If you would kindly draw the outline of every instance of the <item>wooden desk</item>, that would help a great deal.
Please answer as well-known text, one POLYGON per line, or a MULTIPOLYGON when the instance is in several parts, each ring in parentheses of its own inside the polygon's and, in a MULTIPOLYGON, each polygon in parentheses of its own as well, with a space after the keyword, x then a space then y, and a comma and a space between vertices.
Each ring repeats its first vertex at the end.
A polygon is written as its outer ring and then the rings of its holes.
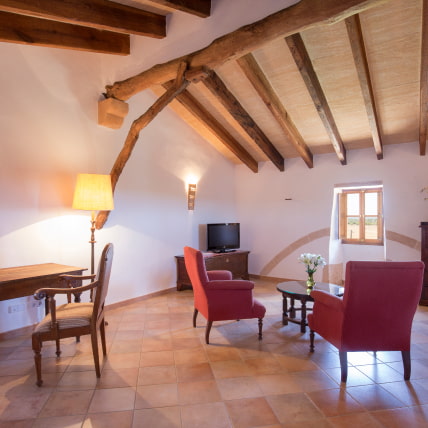
POLYGON ((0 269, 0 301, 32 295, 37 289, 47 287, 61 287, 62 281, 58 280, 59 275, 64 274, 82 275, 83 271, 88 269, 77 267, 51 263, 41 264, 7 268, 0 269))

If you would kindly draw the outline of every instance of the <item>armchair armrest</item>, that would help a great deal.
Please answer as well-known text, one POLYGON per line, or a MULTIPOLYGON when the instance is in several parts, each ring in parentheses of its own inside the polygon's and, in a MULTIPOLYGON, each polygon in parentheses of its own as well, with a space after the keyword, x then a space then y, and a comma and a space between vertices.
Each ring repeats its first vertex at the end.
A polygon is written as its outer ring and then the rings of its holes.
POLYGON ((254 284, 252 281, 244 280, 220 280, 218 281, 210 281, 207 287, 208 290, 251 290, 254 288, 254 284))
POLYGON ((60 278, 61 279, 66 281, 81 280, 86 280, 93 279, 97 276, 95 274, 82 276, 83 275, 77 275, 63 274, 59 276, 60 278))
POLYGON ((338 297, 327 292, 320 290, 313 290, 310 295, 314 300, 315 303, 319 303, 328 307, 332 310, 339 311, 343 311, 343 299, 340 297, 338 297))
POLYGON ((80 293, 85 291, 90 290, 98 286, 98 281, 95 281, 87 285, 70 289, 71 288, 43 288, 36 290, 33 296, 36 300, 40 300, 47 297, 52 297, 57 294, 61 294, 80 293))
POLYGON ((209 281, 222 280, 232 280, 232 274, 230 271, 226 270, 214 270, 212 271, 207 271, 207 274, 209 281))

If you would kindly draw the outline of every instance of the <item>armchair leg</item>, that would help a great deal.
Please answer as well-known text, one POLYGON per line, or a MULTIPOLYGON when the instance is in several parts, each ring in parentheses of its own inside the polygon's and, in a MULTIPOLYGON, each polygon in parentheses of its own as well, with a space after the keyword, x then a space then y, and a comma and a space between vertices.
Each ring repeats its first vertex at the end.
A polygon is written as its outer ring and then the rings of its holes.
POLYGON ((341 382, 342 382, 346 383, 347 379, 347 373, 348 369, 347 360, 347 352, 341 351, 339 351, 340 364, 341 368, 341 382))
POLYGON ((314 352, 314 340, 315 334, 314 330, 310 330, 310 352, 314 352))
POLYGON ((408 380, 410 379, 411 371, 411 364, 410 351, 401 351, 402 355, 403 364, 404 372, 404 380, 408 380))
POLYGON ((56 353, 57 357, 60 357, 61 352, 60 347, 60 340, 58 339, 56 339, 56 353))
POLYGON ((103 354, 105 357, 107 353, 106 348, 105 328, 106 323, 105 323, 104 319, 103 319, 100 324, 100 332, 102 347, 103 354))
POLYGON ((258 339, 261 340, 262 340, 262 336, 263 322, 263 318, 259 318, 258 321, 258 339))
POLYGON ((193 327, 196 328, 196 320, 198 313, 198 311, 195 307, 193 317, 193 327))
POLYGON ((97 331, 95 327, 91 334, 91 340, 92 346, 93 356, 95 367, 96 375, 99 379, 100 375, 101 377, 100 368, 99 358, 98 345, 97 331))
POLYGON ((205 337, 206 344, 209 344, 209 336, 210 332, 213 322, 214 321, 208 321, 207 324, 206 328, 205 337))
POLYGON ((43 381, 41 375, 41 346, 42 348, 41 342, 37 340, 33 337, 32 342, 32 346, 34 353, 34 357, 36 373, 37 378, 36 382, 37 386, 41 387, 43 383, 43 381))

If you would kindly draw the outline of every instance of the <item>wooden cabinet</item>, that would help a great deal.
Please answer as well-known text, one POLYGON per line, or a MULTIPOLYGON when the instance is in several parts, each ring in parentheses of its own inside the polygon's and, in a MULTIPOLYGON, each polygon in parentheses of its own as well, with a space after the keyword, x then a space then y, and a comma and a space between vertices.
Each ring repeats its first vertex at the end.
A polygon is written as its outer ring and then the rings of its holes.
MULTIPOLYGON (((249 251, 233 251, 235 252, 221 253, 203 253, 205 264, 207 270, 227 270, 231 271, 234 279, 249 279, 248 268, 248 257, 249 251)), ((191 283, 186 270, 184 260, 184 256, 180 255, 181 256, 175 256, 177 265, 177 290, 179 291, 183 288, 191 287, 191 283)))
POLYGON ((421 295, 420 304, 423 305, 428 306, 428 222, 421 222, 420 226, 421 228, 421 259, 425 264, 424 278, 422 291, 421 295))

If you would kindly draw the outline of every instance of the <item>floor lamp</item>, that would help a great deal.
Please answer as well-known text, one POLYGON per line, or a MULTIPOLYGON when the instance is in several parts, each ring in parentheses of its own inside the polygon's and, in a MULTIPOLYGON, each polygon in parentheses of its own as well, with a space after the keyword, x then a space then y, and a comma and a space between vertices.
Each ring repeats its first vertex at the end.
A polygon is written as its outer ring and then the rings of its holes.
POLYGON ((78 174, 74 195, 72 207, 74 209, 85 210, 91 211, 91 239, 89 242, 91 245, 91 274, 94 275, 94 244, 96 243, 95 238, 95 215, 96 211, 104 210, 109 211, 114 208, 111 180, 110 175, 92 174, 78 174))

